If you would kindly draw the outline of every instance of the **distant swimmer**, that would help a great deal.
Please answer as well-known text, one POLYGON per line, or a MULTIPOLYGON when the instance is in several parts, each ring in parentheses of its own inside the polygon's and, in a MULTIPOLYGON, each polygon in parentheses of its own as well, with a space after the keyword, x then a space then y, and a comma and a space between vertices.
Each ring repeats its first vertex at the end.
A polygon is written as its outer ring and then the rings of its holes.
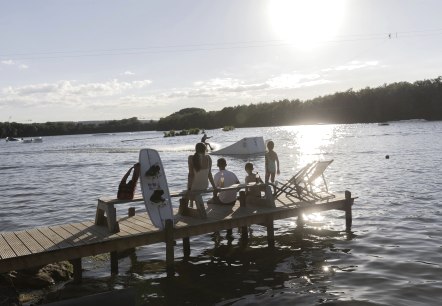
POLYGON ((211 138, 210 136, 209 138, 205 132, 203 132, 203 137, 201 138, 201 142, 203 143, 211 149, 209 150, 213 150, 212 145, 211 147, 210 143, 206 142, 207 139, 211 138))

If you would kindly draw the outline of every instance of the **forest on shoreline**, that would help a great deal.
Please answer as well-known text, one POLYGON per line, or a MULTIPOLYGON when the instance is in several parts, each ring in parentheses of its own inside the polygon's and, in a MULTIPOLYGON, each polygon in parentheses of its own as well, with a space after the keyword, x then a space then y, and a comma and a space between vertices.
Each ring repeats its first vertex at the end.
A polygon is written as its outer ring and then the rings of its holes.
POLYGON ((415 119, 442 120, 442 75, 437 78, 413 82, 402 82, 387 84, 374 88, 367 87, 357 91, 349 90, 319 97, 305 101, 284 99, 277 101, 223 108, 219 111, 206 111, 200 108, 186 108, 158 120, 142 121, 135 117, 127 119, 96 122, 97 123, 67 122, 53 122, 24 124, 13 122, 6 122, 0 123, 0 138, 13 137, 31 137, 60 135, 106 133, 146 131, 159 131, 178 130, 194 128, 209 129, 221 128, 225 126, 244 127, 257 127, 328 123, 340 124, 347 123, 368 123, 392 121, 415 119))

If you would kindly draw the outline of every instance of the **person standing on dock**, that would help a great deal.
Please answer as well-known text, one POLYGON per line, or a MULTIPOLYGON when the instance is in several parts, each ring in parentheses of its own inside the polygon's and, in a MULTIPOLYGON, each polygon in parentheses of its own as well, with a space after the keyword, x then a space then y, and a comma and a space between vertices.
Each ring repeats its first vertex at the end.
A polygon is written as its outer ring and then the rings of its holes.
MULTIPOLYGON (((239 184, 239 181, 236 175, 232 172, 226 169, 227 163, 224 158, 220 158, 217 162, 217 166, 219 167, 219 171, 214 175, 214 179, 215 183, 218 188, 228 187, 234 184, 239 184)), ((214 197, 207 202, 211 204, 221 204, 234 205, 236 201, 237 197, 237 190, 226 190, 228 191, 214 192, 214 197)))
POLYGON ((204 131, 203 133, 203 137, 201 138, 201 142, 205 144, 206 148, 207 146, 211 149, 209 150, 213 150, 212 145, 211 147, 210 143, 206 142, 207 139, 212 138, 208 136, 207 135, 204 131))
MULTIPOLYGON (((188 166, 189 170, 188 177, 187 189, 192 191, 195 190, 204 190, 208 188, 208 183, 210 183, 215 190, 215 184, 211 171, 212 165, 212 160, 210 156, 206 154, 206 147, 204 143, 197 143, 195 147, 195 154, 188 156, 188 166)), ((190 196, 186 201, 190 200, 193 201, 195 196, 190 196)))
POLYGON ((270 180, 273 184, 275 180, 275 175, 280 173, 279 159, 277 154, 274 150, 274 142, 270 140, 267 144, 267 148, 268 150, 265 154, 265 183, 268 183, 270 178, 270 180))

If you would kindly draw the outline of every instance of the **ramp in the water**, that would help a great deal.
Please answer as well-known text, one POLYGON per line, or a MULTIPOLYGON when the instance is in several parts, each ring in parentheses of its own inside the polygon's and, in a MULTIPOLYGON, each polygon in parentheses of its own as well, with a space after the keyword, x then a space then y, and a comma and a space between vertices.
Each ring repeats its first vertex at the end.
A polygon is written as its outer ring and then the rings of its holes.
POLYGON ((231 145, 216 151, 211 152, 211 154, 220 155, 242 155, 265 154, 265 145, 264 140, 262 136, 258 137, 248 137, 244 138, 237 142, 231 145))

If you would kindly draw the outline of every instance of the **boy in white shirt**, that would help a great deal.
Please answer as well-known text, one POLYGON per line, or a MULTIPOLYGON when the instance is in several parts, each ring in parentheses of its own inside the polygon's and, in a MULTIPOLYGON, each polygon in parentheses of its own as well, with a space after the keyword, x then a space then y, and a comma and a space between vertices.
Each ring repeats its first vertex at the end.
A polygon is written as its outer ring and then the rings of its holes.
MULTIPOLYGON (((239 184, 239 181, 236 175, 232 172, 225 169, 227 165, 226 161, 223 157, 217 160, 217 165, 219 168, 221 170, 214 175, 214 179, 215 185, 219 188, 228 187, 234 184, 239 184)), ((217 193, 212 199, 207 202, 213 204, 223 204, 234 205, 236 201, 237 197, 237 190, 230 190, 226 191, 222 191, 217 193)))

